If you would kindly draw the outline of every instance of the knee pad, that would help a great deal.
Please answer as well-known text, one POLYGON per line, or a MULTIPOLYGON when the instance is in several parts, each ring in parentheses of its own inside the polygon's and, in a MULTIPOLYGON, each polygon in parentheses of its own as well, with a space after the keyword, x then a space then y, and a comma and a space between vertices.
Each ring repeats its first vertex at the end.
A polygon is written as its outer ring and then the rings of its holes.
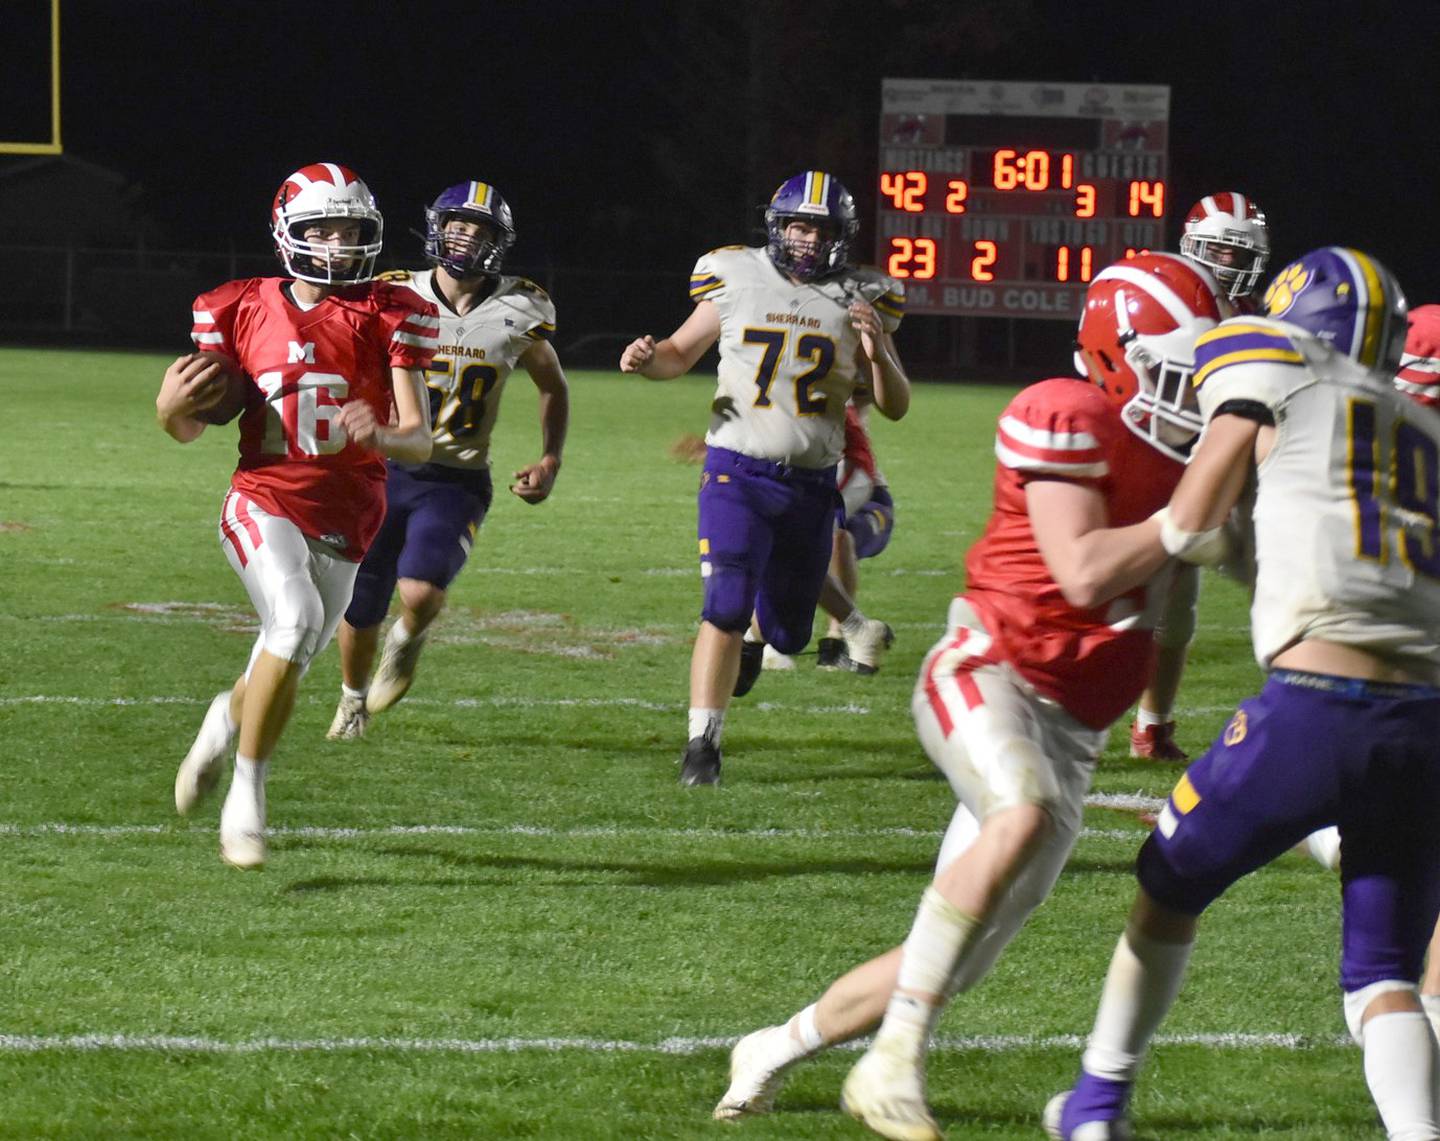
POLYGON ((325 623, 324 607, 318 592, 313 589, 283 592, 262 633, 264 649, 271 654, 284 660, 307 665, 319 649, 325 623))
POLYGON ((755 590, 751 576, 740 568, 726 567, 717 563, 709 563, 709 573, 704 576, 704 593, 701 617, 715 627, 729 633, 743 632, 749 627, 755 604, 755 590))
POLYGON ((379 625, 388 612, 396 581, 394 574, 384 575, 369 573, 363 566, 356 578, 351 599, 345 614, 345 619, 353 628, 366 629, 379 625))
POLYGON ((851 516, 845 523, 845 530, 850 533, 854 540, 856 559, 874 558, 886 548, 893 533, 895 517, 892 503, 873 498, 862 509, 851 516))
POLYGON ((1418 987, 1416 983, 1399 980, 1382 980, 1368 985, 1358 990, 1344 993, 1343 1006, 1346 1022, 1352 1037, 1356 1044, 1363 1047, 1363 1016, 1366 1009, 1374 999, 1383 994, 1400 991, 1407 991, 1414 995, 1418 1006, 1419 1002, 1418 987))

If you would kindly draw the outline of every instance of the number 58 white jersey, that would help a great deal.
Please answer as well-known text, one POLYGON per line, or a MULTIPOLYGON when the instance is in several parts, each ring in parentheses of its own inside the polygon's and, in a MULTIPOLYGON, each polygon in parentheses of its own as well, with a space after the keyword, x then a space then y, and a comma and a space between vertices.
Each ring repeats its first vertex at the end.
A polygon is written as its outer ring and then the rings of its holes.
POLYGON ((1440 416, 1399 394, 1391 377, 1371 372, 1295 326, 1271 319, 1241 316, 1222 323, 1197 342, 1195 383, 1206 422, 1233 401, 1268 407, 1277 427, 1274 447, 1260 468, 1253 520, 1257 569, 1251 619, 1254 650, 1263 667, 1291 643, 1312 638, 1356 647, 1440 671, 1440 416))

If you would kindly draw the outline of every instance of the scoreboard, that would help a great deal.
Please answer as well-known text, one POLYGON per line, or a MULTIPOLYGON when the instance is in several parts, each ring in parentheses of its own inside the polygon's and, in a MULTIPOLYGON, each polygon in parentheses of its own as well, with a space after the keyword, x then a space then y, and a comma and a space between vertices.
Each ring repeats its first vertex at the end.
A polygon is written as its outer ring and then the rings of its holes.
POLYGON ((1168 197, 1169 86, 1150 86, 888 79, 883 82, 879 154, 877 265, 906 286, 907 313, 1078 320, 1087 284, 1104 266, 1138 252, 1163 247, 1168 197))

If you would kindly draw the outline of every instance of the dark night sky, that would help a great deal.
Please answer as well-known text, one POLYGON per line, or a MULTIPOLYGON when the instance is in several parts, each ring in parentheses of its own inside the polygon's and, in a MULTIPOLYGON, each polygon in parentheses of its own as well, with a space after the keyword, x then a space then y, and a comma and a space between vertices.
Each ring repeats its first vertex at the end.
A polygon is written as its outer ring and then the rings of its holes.
POLYGON ((870 251, 879 85, 883 75, 1171 84, 1172 222, 1200 193, 1233 188, 1251 193, 1270 216, 1276 249, 1272 266, 1317 244, 1357 244, 1392 265, 1415 302, 1440 298, 1440 272, 1430 238, 1440 158, 1435 60, 1440 59, 1440 2, 1149 4, 1108 0, 728 0, 537 3, 434 0, 213 5, 186 0, 63 0, 65 141, 67 153, 115 168, 144 185, 143 204, 169 243, 196 248, 235 242, 265 252, 268 199, 283 175, 305 162, 332 158, 357 168, 381 201, 391 250, 417 252, 407 234, 425 201, 447 184, 475 176, 498 185, 513 205, 521 238, 514 260, 685 272, 704 248, 746 238, 747 210, 794 170, 823 165, 839 174, 858 195, 870 251), (746 123, 763 126, 747 151, 746 123), (756 65, 774 79, 750 84, 756 65))

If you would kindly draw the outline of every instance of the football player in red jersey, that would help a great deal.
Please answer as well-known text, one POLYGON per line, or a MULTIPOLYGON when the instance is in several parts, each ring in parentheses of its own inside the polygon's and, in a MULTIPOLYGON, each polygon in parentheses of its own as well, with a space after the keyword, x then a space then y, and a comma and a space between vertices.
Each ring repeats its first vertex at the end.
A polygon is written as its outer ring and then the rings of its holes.
MULTIPOLYGON (((337 164, 317 162, 286 178, 272 202, 272 237, 289 276, 231 281, 196 298, 191 337, 199 349, 231 356, 252 380, 240 427, 240 459, 223 506, 219 529, 221 544, 259 614, 262 628, 245 671, 230 690, 216 695, 175 780, 176 809, 187 814, 218 784, 224 760, 238 734, 234 776, 220 818, 221 855, 240 868, 262 867, 265 857, 265 788, 267 765, 291 712, 300 676, 333 635, 350 598, 356 570, 385 513, 385 458, 422 463, 432 448, 423 373, 437 346, 436 308, 407 290, 371 281, 382 238, 382 219, 368 188, 351 170, 337 164)), ((167 368, 156 405, 163 430, 183 444, 201 435, 217 364, 189 353, 167 368)))
POLYGON ((887 1137, 940 1138, 924 1098, 924 1058, 931 1028, 948 998, 980 981, 1056 880, 1080 831, 1083 799, 1109 726, 1129 708, 1150 676, 1156 624, 1166 616, 1172 563, 1158 545, 1158 513, 1182 476, 1182 454, 1200 427, 1189 384, 1195 338, 1230 313, 1210 275, 1176 255, 1146 254, 1105 269, 1090 286, 1078 336, 1090 380, 1045 380, 1021 391, 999 417, 994 509, 986 530, 967 555, 967 589, 951 603, 947 631, 922 664, 912 705, 921 742, 960 800, 907 941, 835 980, 818 1001, 782 1024, 743 1037, 732 1052, 730 1087, 715 1109, 716 1118, 732 1119, 769 1110, 785 1070, 800 1059, 881 1025, 873 1045, 846 1080, 842 1104, 869 1127, 887 1137))
MULTIPOLYGON (((1209 269, 1239 315, 1258 312, 1261 308, 1258 290, 1269 260, 1270 240, 1267 219, 1254 200, 1238 192, 1226 191, 1204 196, 1188 211, 1179 245, 1181 255, 1209 269)), ((1168 627, 1157 632, 1158 650, 1154 676, 1139 700, 1136 715, 1130 727, 1130 755, 1137 758, 1184 763, 1189 758, 1175 740, 1176 726, 1173 711, 1194 626, 1194 608, 1198 604, 1199 578, 1197 567, 1178 567, 1175 588, 1191 592, 1190 618, 1178 628, 1168 627)))

